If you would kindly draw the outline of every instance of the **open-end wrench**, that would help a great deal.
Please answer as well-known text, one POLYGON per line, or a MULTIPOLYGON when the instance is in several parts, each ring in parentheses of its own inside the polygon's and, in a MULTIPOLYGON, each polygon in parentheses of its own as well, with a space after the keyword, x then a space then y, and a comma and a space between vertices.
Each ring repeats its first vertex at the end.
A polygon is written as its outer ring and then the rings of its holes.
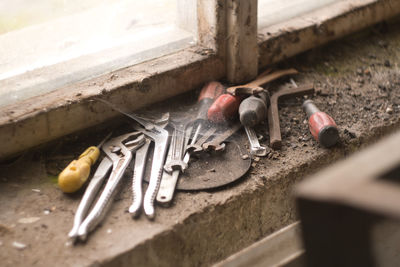
POLYGON ((280 149, 282 145, 279 116, 278 109, 278 103, 279 99, 283 98, 290 97, 302 96, 308 94, 314 94, 314 89, 312 84, 307 84, 294 88, 291 86, 289 87, 285 86, 280 89, 276 92, 271 95, 270 100, 270 106, 268 110, 268 118, 270 141, 270 146, 274 149, 280 149))
POLYGON ((187 168, 187 162, 186 164, 183 160, 183 156, 185 143, 185 132, 186 126, 183 124, 173 124, 174 128, 173 137, 172 135, 169 151, 171 151, 171 159, 167 160, 164 166, 164 170, 168 172, 168 173, 172 173, 174 170, 178 170, 182 172, 187 168))
POLYGON ((261 146, 259 142, 256 134, 253 128, 246 126, 244 127, 250 143, 250 150, 252 155, 259 156, 266 156, 268 151, 267 147, 261 146))
POLYGON ((147 160, 147 156, 149 149, 151 141, 147 139, 142 147, 136 151, 135 159, 134 164, 134 172, 132 182, 132 204, 129 208, 129 212, 134 217, 138 216, 142 205, 143 196, 142 189, 142 183, 144 175, 147 160))
MULTIPOLYGON (((77 235, 81 240, 85 240, 89 232, 94 229, 103 218, 106 213, 111 202, 111 200, 115 193, 118 185, 122 178, 124 173, 132 158, 132 153, 142 146, 144 144, 145 140, 144 136, 139 132, 134 132, 114 138, 108 141, 103 145, 102 149, 106 154, 107 157, 105 165, 111 167, 107 161, 111 159, 113 168, 104 189, 94 207, 79 226, 78 230, 74 233, 74 239, 77 235)), ((86 202, 81 202, 82 208, 78 208, 78 210, 86 211, 88 209, 84 206, 90 206, 93 196, 91 191, 87 191, 89 196, 82 199, 86 202)), ((94 186, 89 186, 87 190, 98 190, 98 185, 94 186)), ((71 232, 69 237, 72 237, 71 232)))
POLYGON ((203 147, 202 146, 208 139, 214 135, 217 130, 218 129, 214 126, 212 127, 211 127, 203 134, 201 138, 197 140, 194 144, 191 144, 187 146, 186 151, 191 154, 196 153, 203 151, 203 147))
MULTIPOLYGON (((157 196, 157 202, 165 204, 168 204, 172 200, 180 172, 179 170, 174 170, 171 174, 165 171, 163 172, 159 190, 157 196)), ((186 129, 185 134, 185 146, 187 146, 190 139, 191 131, 192 133, 193 128, 194 127, 190 126, 186 129)), ((186 152, 184 158, 183 157, 183 162, 187 164, 189 162, 190 156, 188 152, 186 152)), ((167 158, 167 162, 171 159, 172 155, 172 152, 170 147, 170 151, 168 153, 167 158)), ((191 140, 191 143, 195 142, 197 138, 195 135, 191 140)))
POLYGON ((230 127, 220 134, 216 135, 215 138, 208 142, 203 143, 202 148, 203 146, 203 150, 207 151, 212 150, 216 151, 220 151, 224 150, 225 146, 223 142, 227 139, 242 127, 241 123, 237 123, 230 127))

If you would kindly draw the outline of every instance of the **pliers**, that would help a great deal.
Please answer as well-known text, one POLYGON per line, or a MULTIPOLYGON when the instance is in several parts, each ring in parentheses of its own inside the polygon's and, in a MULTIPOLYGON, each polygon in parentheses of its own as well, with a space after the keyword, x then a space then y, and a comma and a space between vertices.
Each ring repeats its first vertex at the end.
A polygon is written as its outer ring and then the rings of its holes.
POLYGON ((102 149, 106 154, 98 167, 85 192, 76 212, 74 219, 74 224, 72 229, 67 236, 74 242, 78 238, 83 241, 86 240, 88 233, 94 229, 104 217, 108 209, 111 205, 111 200, 114 196, 117 190, 116 189, 123 176, 126 169, 132 160, 133 153, 146 143, 146 138, 141 132, 136 131, 113 138, 103 144, 102 149), (107 182, 98 200, 87 216, 86 215, 99 190, 112 166, 112 169, 107 182))

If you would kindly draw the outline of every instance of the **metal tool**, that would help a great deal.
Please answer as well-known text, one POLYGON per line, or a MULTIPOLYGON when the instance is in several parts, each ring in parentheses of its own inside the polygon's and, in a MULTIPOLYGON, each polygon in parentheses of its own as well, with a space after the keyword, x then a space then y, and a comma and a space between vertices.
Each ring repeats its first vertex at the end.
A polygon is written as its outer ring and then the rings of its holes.
MULTIPOLYGON (((156 198, 157 202, 164 204, 168 204, 172 200, 180 173, 180 169, 174 170, 171 174, 164 170, 161 181, 159 190, 156 198)), ((185 132, 185 151, 188 144, 192 130, 193 130, 190 125, 185 132)), ((183 163, 188 164, 190 157, 190 153, 186 152, 183 158, 183 163)), ((170 147, 167 157, 166 162, 170 161, 172 157, 172 148, 170 147)), ((194 142, 197 138, 192 138, 190 142, 194 142)))
POLYGON ((223 94, 216 99, 209 109, 207 115, 209 121, 216 123, 223 123, 237 116, 238 109, 241 102, 245 97, 245 95, 252 94, 256 94, 260 93, 265 90, 261 86, 267 83, 286 75, 297 74, 297 70, 293 69, 289 69, 287 70, 282 70, 276 71, 272 73, 264 72, 261 74, 253 81, 244 85, 234 86, 227 89, 228 94, 223 94))
POLYGON ((129 209, 129 213, 134 217, 138 216, 142 205, 143 195, 142 187, 142 183, 145 171, 148 153, 151 141, 147 139, 142 147, 136 151, 135 159, 134 164, 134 171, 132 181, 132 203, 129 209))
POLYGON ((270 146, 274 149, 280 149, 282 145, 279 116, 278 105, 278 101, 283 98, 292 97, 302 96, 308 94, 314 94, 314 89, 312 84, 306 84, 296 88, 292 86, 284 86, 279 89, 270 97, 270 106, 268 110, 268 118, 270 141, 270 146))
POLYGON ((174 126, 174 130, 173 135, 171 139, 171 144, 169 149, 171 152, 171 156, 169 160, 167 160, 164 166, 164 170, 168 172, 172 174, 173 170, 178 170, 182 172, 186 169, 188 165, 183 161, 183 157, 185 144, 185 132, 186 126, 183 124, 178 124, 174 123, 173 126, 174 126))
POLYGON ((137 125, 134 125, 134 128, 139 131, 153 140, 154 144, 154 151, 152 160, 151 175, 150 173, 149 185, 146 191, 143 202, 144 211, 149 219, 153 219, 155 215, 154 202, 156 196, 159 188, 164 163, 169 139, 169 135, 168 131, 157 125, 140 118, 134 115, 128 115, 146 128, 144 129, 137 125))
POLYGON ((83 184, 87 181, 90 173, 91 167, 97 160, 100 154, 100 149, 106 140, 110 137, 112 133, 109 133, 100 143, 96 148, 96 146, 92 146, 88 148, 79 156, 78 160, 74 160, 59 174, 58 179, 58 183, 59 187, 63 192, 67 193, 71 193, 75 192, 81 188, 83 184))
POLYGON ((95 172, 94 176, 88 186, 80 203, 74 218, 74 225, 68 236, 74 241, 78 238, 82 241, 86 239, 89 232, 94 229, 103 218, 106 213, 109 206, 111 198, 114 196, 117 187, 124 173, 132 158, 132 152, 133 152, 142 146, 145 141, 144 135, 139 132, 132 132, 112 139, 108 141, 102 146, 102 150, 106 153, 106 155, 95 172), (88 215, 85 217, 100 187, 111 167, 112 167, 112 171, 107 182, 105 187, 96 203, 88 215))
POLYGON ((246 126, 244 127, 250 143, 250 150, 252 155, 259 156, 266 156, 268 152, 268 148, 260 145, 256 134, 253 128, 246 126))
POLYGON ((203 134, 201 138, 197 140, 194 144, 191 144, 187 146, 186 150, 189 154, 198 153, 202 151, 203 151, 203 149, 202 145, 210 138, 214 135, 217 130, 218 129, 214 126, 212 127, 211 127, 203 134))
POLYGON ((258 140, 257 136, 253 127, 258 124, 266 118, 268 103, 267 98, 269 101, 269 94, 266 92, 262 92, 257 96, 251 96, 242 101, 239 107, 239 117, 241 122, 245 129, 250 145, 251 154, 258 156, 266 156, 268 151, 267 147, 261 146, 258 140))
POLYGON ((195 131, 193 138, 197 138, 198 134, 202 132, 204 129, 209 127, 208 114, 210 108, 216 99, 221 95, 222 95, 225 90, 224 86, 220 82, 213 81, 206 84, 202 89, 199 95, 198 100, 198 105, 197 115, 193 123, 195 131))
MULTIPOLYGON (((199 95, 198 100, 198 106, 197 115, 195 119, 189 124, 188 128, 187 135, 191 136, 192 129, 194 133, 191 139, 191 144, 195 144, 197 139, 203 130, 209 128, 209 123, 207 119, 207 113, 211 105, 216 98, 224 92, 224 87, 218 82, 210 82, 205 85, 202 89, 199 95)), ((170 163, 167 164, 167 169, 172 170, 172 174, 164 171, 161 181, 160 190, 157 196, 157 201, 161 203, 167 203, 171 201, 173 196, 177 181, 179 177, 180 171, 179 169, 177 170, 169 169, 168 167, 170 163)), ((179 161, 179 166, 183 162, 183 166, 187 165, 189 161, 190 157, 190 153, 185 153, 182 162, 179 161)), ((169 151, 170 156, 167 157, 167 161, 171 161, 173 151, 169 151)), ((180 150, 179 145, 178 148, 180 150)), ((189 138, 185 139, 188 140, 189 138)))
POLYGON ((324 112, 322 112, 317 108, 312 100, 306 100, 303 104, 303 108, 307 115, 309 119, 308 123, 310 131, 315 140, 321 143, 325 147, 330 147, 334 145, 338 142, 339 138, 339 134, 337 126, 333 118, 324 112))
POLYGON ((230 127, 220 134, 216 135, 215 138, 208 142, 205 142, 202 146, 205 151, 213 150, 216 151, 220 151, 224 150, 225 146, 223 142, 227 139, 242 127, 241 123, 237 123, 230 127))
POLYGON ((293 75, 298 73, 299 72, 295 69, 291 68, 292 69, 279 70, 272 73, 268 70, 262 73, 254 80, 244 85, 233 86, 228 88, 227 87, 227 92, 233 95, 247 94, 247 95, 251 94, 252 95, 260 93, 265 90, 261 87, 261 86, 266 84, 277 79, 287 75, 293 75))

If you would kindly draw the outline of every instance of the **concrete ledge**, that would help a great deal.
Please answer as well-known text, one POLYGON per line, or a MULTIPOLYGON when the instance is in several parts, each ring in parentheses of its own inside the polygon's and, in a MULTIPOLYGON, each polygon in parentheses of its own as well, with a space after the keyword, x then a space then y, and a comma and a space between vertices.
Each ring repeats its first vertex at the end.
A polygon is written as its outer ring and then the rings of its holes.
POLYGON ((202 55, 202 48, 195 47, 177 53, 107 74, 94 79, 69 86, 59 90, 14 104, 0 108, 0 159, 4 158, 45 142, 53 140, 74 132, 93 126, 120 115, 109 107, 100 102, 92 100, 95 97, 99 97, 126 111, 132 111, 142 107, 168 98, 200 86, 207 81, 220 79, 224 74, 223 65, 217 56, 208 56, 202 55))
POLYGON ((260 48, 259 65, 262 67, 272 64, 328 42, 339 38, 400 14, 400 2, 396 0, 353 0, 351 1, 339 1, 310 13, 297 17, 286 22, 276 24, 259 30, 258 41, 260 48))
MULTIPOLYGON (((400 79, 398 66, 400 50, 398 46, 400 35, 396 24, 384 34, 370 34, 360 40, 352 38, 298 58, 286 64, 304 71, 294 79, 300 84, 313 81, 318 93, 312 98, 319 107, 334 117, 341 130, 341 143, 329 150, 321 148, 310 136, 301 107, 301 99, 284 100, 280 106, 283 146, 281 152, 274 152, 270 157, 255 160, 251 171, 237 183, 214 191, 204 192, 180 192, 176 194, 173 205, 169 208, 157 207, 156 221, 150 222, 143 216, 135 222, 125 211, 131 202, 130 181, 131 174, 127 173, 125 184, 101 226, 92 233, 87 243, 71 247, 64 246, 82 191, 72 196, 63 195, 53 182, 54 176, 49 175, 49 170, 53 169, 53 175, 57 174, 57 167, 65 167, 64 163, 81 151, 92 139, 80 140, 81 144, 67 145, 58 144, 41 151, 29 153, 14 163, 0 166, 0 238, 1 244, 0 257, 4 266, 32 265, 45 266, 113 266, 117 264, 124 266, 141 265, 170 266, 205 266, 217 262, 298 219, 292 195, 294 185, 310 174, 372 143, 400 127, 400 104, 398 94, 400 79), (26 244, 26 249, 20 250, 13 246, 13 241, 26 244), (391 64, 384 64, 386 59, 391 64)), ((259 131, 266 136, 265 125, 261 125, 259 131)), ((172 103, 166 103, 167 108, 173 107, 172 103)))

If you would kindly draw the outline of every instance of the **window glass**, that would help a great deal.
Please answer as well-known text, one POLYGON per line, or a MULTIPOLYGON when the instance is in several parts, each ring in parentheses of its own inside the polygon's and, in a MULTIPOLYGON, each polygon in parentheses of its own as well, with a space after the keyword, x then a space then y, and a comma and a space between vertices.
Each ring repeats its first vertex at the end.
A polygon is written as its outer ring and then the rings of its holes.
POLYGON ((179 0, 87 0, 83 1, 75 0, 10 0, 0 2, 0 106, 59 88, 69 83, 79 81, 167 54, 189 46, 195 43, 194 33, 187 28, 183 29, 177 25, 178 15, 179 0))

